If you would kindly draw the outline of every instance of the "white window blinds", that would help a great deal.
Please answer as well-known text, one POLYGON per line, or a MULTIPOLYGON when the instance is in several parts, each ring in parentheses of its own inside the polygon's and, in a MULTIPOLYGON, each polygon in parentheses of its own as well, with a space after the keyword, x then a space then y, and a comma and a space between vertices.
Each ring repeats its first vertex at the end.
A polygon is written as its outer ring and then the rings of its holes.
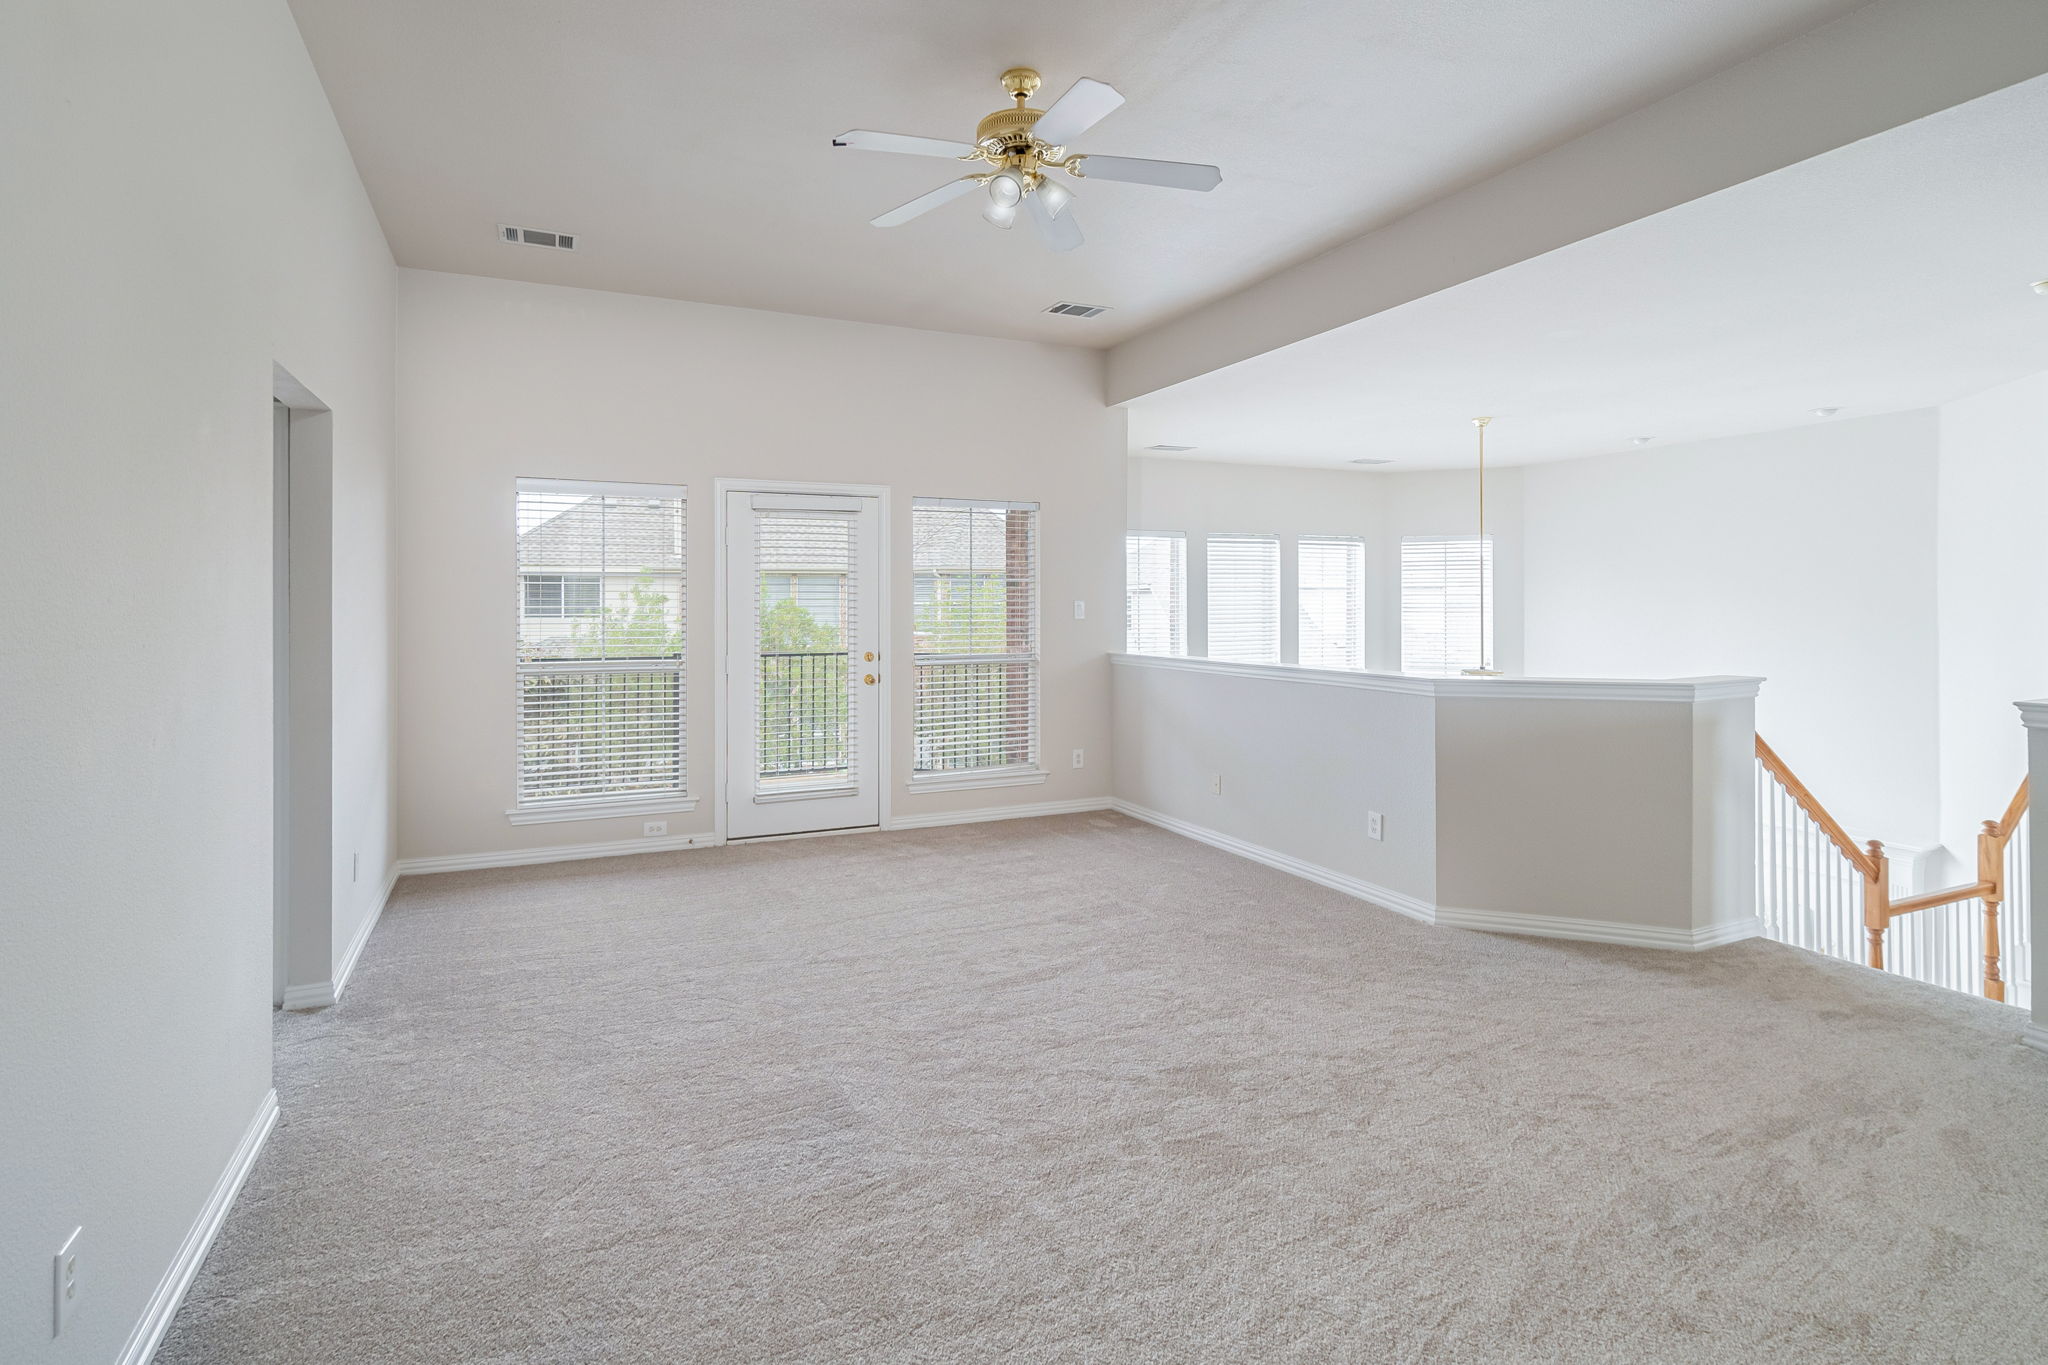
POLYGON ((1280 659, 1280 550, 1277 536, 1212 536, 1207 539, 1207 590, 1208 658, 1250 663, 1278 663, 1280 659))
POLYGON ((858 675, 849 668, 848 642, 856 633, 856 523, 852 513, 763 507, 759 498, 754 509, 758 582, 758 792, 763 795, 850 785, 858 779, 854 765, 859 749, 851 692, 858 675))
POLYGON ((1185 582, 1186 539, 1182 533, 1129 533, 1126 538, 1127 578, 1126 600, 1128 653, 1179 656, 1186 655, 1185 582))
POLYGON ((1298 662, 1305 667, 1359 670, 1364 669, 1364 543, 1356 538, 1304 536, 1298 540, 1298 662))
POLYGON ((685 781, 683 742, 684 694, 684 489, 667 486, 520 480, 516 497, 518 762, 517 803, 534 807, 682 793, 685 781))
POLYGON ((1038 636, 1037 505, 917 498, 912 513, 914 617, 914 780, 950 774, 993 774, 1005 770, 1036 770, 1038 757, 1038 636))
POLYGON ((1482 658, 1491 659, 1493 626, 1492 537, 1452 536, 1448 537, 1405 537, 1401 543, 1401 671, 1446 676, 1482 666, 1482 658))

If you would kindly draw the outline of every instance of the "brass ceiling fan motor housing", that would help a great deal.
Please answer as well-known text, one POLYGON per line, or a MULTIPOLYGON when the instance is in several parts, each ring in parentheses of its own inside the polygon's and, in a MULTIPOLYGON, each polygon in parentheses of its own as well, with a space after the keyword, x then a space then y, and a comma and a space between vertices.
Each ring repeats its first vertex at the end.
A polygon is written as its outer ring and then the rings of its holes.
POLYGON ((1019 67, 1005 71, 1000 78, 1002 86, 1017 101, 1013 107, 995 111, 981 120, 976 132, 976 143, 983 143, 993 139, 999 141, 1005 154, 1015 156, 1032 150, 1032 129, 1045 111, 1026 107, 1026 102, 1042 83, 1039 73, 1029 68, 1019 67))

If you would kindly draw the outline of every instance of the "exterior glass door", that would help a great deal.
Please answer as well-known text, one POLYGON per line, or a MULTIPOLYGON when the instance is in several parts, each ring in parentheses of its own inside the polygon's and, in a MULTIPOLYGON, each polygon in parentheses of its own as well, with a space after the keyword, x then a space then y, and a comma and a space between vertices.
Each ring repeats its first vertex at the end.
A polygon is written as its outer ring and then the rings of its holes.
POLYGON ((821 494, 729 492, 726 496, 726 571, 727 836, 737 838, 878 825, 879 821, 879 729, 883 674, 879 643, 879 509, 876 498, 821 494))

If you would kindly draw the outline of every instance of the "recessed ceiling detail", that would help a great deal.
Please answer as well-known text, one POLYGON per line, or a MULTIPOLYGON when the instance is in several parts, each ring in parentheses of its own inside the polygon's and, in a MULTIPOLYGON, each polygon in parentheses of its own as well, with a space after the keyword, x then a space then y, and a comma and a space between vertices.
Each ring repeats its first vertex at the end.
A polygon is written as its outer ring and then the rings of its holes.
POLYGON ((1054 253, 1078 249, 1084 239, 1070 208, 1074 195, 1052 172, 1063 171, 1073 178, 1118 181, 1205 192, 1220 184, 1221 172, 1214 166, 1070 152, 1067 145, 1125 103, 1124 96, 1106 83, 1083 76, 1047 110, 1031 109, 1026 102, 1042 83, 1038 71, 1018 66, 1002 73, 999 82, 1016 103, 981 119, 973 143, 856 129, 835 137, 832 146, 983 162, 992 167, 949 182, 871 220, 874 227, 898 227, 974 190, 985 190, 984 221, 1008 231, 1021 214, 1030 218, 1041 240, 1054 253))

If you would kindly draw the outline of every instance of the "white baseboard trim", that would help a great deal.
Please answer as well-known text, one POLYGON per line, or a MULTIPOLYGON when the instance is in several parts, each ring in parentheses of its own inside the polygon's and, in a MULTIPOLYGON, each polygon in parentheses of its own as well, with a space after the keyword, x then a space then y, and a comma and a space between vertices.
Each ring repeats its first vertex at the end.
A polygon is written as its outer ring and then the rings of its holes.
POLYGON ((389 902, 399 876, 398 865, 394 862, 386 877, 381 893, 373 908, 351 941, 336 971, 333 992, 336 1002, 341 998, 356 965, 389 902))
POLYGON ((391 897, 400 873, 399 865, 394 863, 386 878, 377 902, 345 951, 332 980, 287 986, 281 1005, 282 1009, 298 1011, 326 1008, 338 1003, 353 971, 391 897))
POLYGON ((2048 1026, 2044 1026, 2029 1019, 2024 1025, 2020 1037, 2020 1042, 2027 1047, 2048 1054, 2048 1026))
POLYGON ((890 830, 907 830, 949 825, 1078 813, 1110 809, 1113 803, 1109 797, 1093 797, 1054 802, 1046 802, 912 815, 893 815, 886 828, 890 830))
POLYGON ((701 833, 660 838, 644 838, 477 853, 400 859, 397 865, 397 874, 403 876, 537 864, 717 846, 724 841, 712 833, 701 833))
POLYGON ((265 1094, 238 1145, 137 1322, 119 1358, 120 1365, 146 1365, 154 1355, 234 1201, 280 1117, 276 1092, 272 1089, 265 1094))
POLYGON ((281 1005, 282 1010, 302 1011, 326 1008, 335 1004, 338 998, 334 982, 329 979, 317 982, 286 986, 281 1005))
POLYGON ((1698 951, 1756 936, 1761 932, 1761 922, 1754 917, 1696 929, 1637 925, 1590 919, 1447 907, 1438 907, 1435 921, 1441 927, 1682 951, 1698 951))
POLYGON ((1366 901, 1418 921, 1444 927, 1696 952, 1761 934, 1761 921, 1754 917, 1692 930, 1656 928, 1585 919, 1441 907, 1426 901, 1118 798, 1111 803, 1113 809, 1164 829, 1366 901))
POLYGON ((1436 923, 1436 908, 1430 903, 1416 897, 1323 867, 1135 804, 1119 798, 1111 802, 1111 808, 1142 821, 1357 898, 1424 923, 1436 923))

